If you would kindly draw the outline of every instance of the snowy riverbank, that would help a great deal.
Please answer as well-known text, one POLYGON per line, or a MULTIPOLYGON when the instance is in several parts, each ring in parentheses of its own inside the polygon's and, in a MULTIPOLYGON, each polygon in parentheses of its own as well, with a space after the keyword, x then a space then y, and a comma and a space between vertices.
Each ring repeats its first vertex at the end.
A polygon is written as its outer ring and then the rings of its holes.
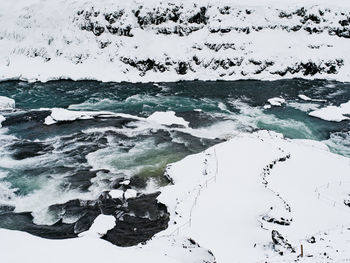
POLYGON ((169 228, 159 233, 147 244, 129 248, 120 248, 98 239, 84 238, 56 241, 51 241, 29 236, 28 234, 1 229, 0 240, 2 250, 1 257, 7 263, 26 261, 45 262, 45 254, 56 255, 59 250, 66 251, 55 258, 53 262, 74 261, 94 262, 96 256, 101 259, 123 258, 123 262, 133 262, 139 260, 157 262, 214 262, 214 259, 206 249, 210 249, 218 262, 289 262, 298 258, 301 244, 304 249, 303 257, 299 257, 300 262, 323 262, 348 260, 350 256, 347 246, 350 240, 349 203, 350 159, 329 152, 326 146, 319 142, 304 140, 289 140, 276 133, 262 131, 252 134, 241 134, 228 141, 212 147, 201 153, 189 156, 181 161, 168 166, 166 173, 174 184, 162 188, 158 200, 166 204, 170 213, 169 228), (26 250, 22 253, 14 254, 19 244, 26 250), (46 254, 37 253, 37 247, 46 254))
POLYGON ((0 14, 0 80, 15 79, 34 81, 46 81, 56 79, 94 79, 104 81, 127 81, 132 82, 171 81, 201 79, 201 80, 272 79, 301 77, 311 79, 320 78, 350 81, 350 54, 346 52, 349 45, 350 7, 347 0, 329 1, 298 1, 290 0, 281 2, 269 0, 259 1, 250 0, 243 5, 238 1, 222 1, 212 0, 196 3, 189 1, 137 1, 86 1, 20 0, 15 3, 1 3, 0 14))

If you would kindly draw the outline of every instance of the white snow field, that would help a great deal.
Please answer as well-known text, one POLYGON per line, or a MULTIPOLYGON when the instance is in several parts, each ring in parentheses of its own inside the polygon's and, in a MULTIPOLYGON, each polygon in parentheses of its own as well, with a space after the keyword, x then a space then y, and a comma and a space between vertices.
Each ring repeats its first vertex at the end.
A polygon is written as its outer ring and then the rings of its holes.
POLYGON ((0 2, 0 80, 15 79, 34 81, 46 81, 56 79, 95 79, 103 81, 127 81, 136 82, 188 80, 199 79, 203 80, 272 79, 299 77, 312 79, 317 78, 337 79, 343 81, 350 81, 350 54, 348 50, 350 34, 350 2, 346 0, 327 1, 323 0, 260 0, 238 1, 204 0, 199 2, 180 0, 150 0, 146 1, 136 0, 125 1, 117 0, 19 0, 0 2))
MULTIPOLYGON (((218 263, 235 262, 292 262, 298 259, 299 262, 344 262, 350 259, 350 209, 349 205, 350 167, 350 159, 329 152, 327 146, 320 142, 305 140, 294 140, 284 139, 281 134, 266 131, 262 131, 251 134, 240 134, 228 141, 212 147, 201 153, 189 156, 182 160, 167 167, 166 174, 174 184, 162 188, 158 200, 167 205, 171 217, 168 229, 159 233, 148 243, 128 248, 119 248, 91 235, 79 238, 59 241, 41 239, 22 232, 0 229, 1 262, 11 263, 24 262, 47 262, 47 255, 51 256, 50 262, 92 262, 108 260, 123 262, 214 262, 214 257, 218 263), (301 256, 301 245, 303 245, 303 256, 301 256), (208 248, 213 254, 208 253, 208 248)), ((107 227, 102 227, 98 221, 90 232, 106 231, 107 227)), ((108 220, 102 217, 99 221, 108 220)), ((109 228, 113 222, 107 223, 109 228)))

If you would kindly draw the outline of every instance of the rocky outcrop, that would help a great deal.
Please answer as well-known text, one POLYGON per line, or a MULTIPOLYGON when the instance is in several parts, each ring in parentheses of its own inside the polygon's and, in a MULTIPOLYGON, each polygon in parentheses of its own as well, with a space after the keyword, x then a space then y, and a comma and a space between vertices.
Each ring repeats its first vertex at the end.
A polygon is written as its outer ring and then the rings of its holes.
POLYGON ((0 207, 0 227, 4 228, 24 231, 44 238, 57 239, 77 237, 78 234, 88 230, 97 216, 101 214, 108 215, 113 215, 116 219, 116 226, 105 234, 102 238, 110 242, 119 246, 132 246, 148 240, 157 233, 167 228, 169 219, 166 206, 160 203, 156 199, 159 193, 144 195, 140 195, 134 198, 124 199, 112 198, 107 192, 100 196, 98 200, 71 200, 63 204, 51 205, 49 208, 50 214, 58 219, 54 225, 38 225, 33 222, 33 217, 30 212, 22 213, 15 213, 11 207, 0 207))

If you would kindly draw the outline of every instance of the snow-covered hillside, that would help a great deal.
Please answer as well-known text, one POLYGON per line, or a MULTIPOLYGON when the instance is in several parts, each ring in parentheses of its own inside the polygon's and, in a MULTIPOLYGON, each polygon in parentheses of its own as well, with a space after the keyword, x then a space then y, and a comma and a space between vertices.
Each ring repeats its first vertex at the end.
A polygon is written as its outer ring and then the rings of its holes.
POLYGON ((20 79, 45 81, 60 78, 83 79, 96 79, 104 81, 173 81, 183 79, 201 79, 205 80, 222 79, 274 79, 284 77, 325 78, 344 80, 350 80, 350 55, 347 51, 350 39, 350 6, 347 0, 329 1, 312 1, 300 0, 276 1, 272 0, 226 1, 213 0, 201 1, 159 0, 143 1, 138 0, 126 1, 101 0, 97 1, 45 0, 20 0, 16 1, 2 1, 0 5, 0 79, 20 79))

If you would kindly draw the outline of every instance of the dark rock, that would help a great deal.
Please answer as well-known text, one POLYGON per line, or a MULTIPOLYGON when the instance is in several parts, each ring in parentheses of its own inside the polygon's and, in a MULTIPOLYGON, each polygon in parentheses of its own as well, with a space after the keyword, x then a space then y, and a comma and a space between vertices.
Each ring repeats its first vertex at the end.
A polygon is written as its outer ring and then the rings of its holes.
POLYGON ((15 207, 14 206, 4 205, 0 205, 0 214, 9 212, 13 212, 15 209, 15 207))
POLYGON ((122 217, 117 218, 116 227, 108 231, 102 238, 111 242, 119 246, 132 246, 148 240, 156 233, 167 228, 169 220, 169 215, 165 206, 165 205, 159 203, 156 199, 159 193, 145 195, 127 200, 128 204, 122 217))
POLYGON ((17 141, 9 147, 9 149, 15 152, 13 154, 12 152, 12 157, 17 160, 22 160, 28 158, 37 156, 42 155, 48 152, 53 150, 53 147, 49 145, 40 142, 26 141, 17 141))
POLYGON ((98 200, 98 205, 100 210, 102 214, 109 215, 114 215, 118 209, 122 209, 123 201, 119 199, 115 199, 111 198, 108 194, 104 193, 105 194, 101 194, 98 200))
POLYGON ((91 179, 95 177, 96 177, 98 172, 110 172, 107 170, 97 170, 93 171, 87 170, 80 170, 76 172, 73 175, 67 176, 64 178, 67 182, 69 184, 68 187, 72 189, 78 189, 81 191, 88 191, 88 189, 92 184, 91 179))
POLYGON ((136 175, 132 177, 131 176, 129 185, 130 187, 139 188, 137 189, 145 188, 147 185, 147 178, 140 176, 136 175))
POLYGON ((51 115, 51 111, 34 111, 36 110, 32 111, 24 112, 12 114, 6 116, 6 120, 2 122, 2 126, 8 126, 17 125, 21 123, 30 122, 34 121, 35 122, 41 122, 43 123, 46 117, 50 115, 51 115))
POLYGON ((282 252, 281 249, 286 249, 291 252, 294 253, 295 253, 295 250, 289 242, 288 244, 288 240, 287 240, 276 230, 272 230, 272 233, 271 233, 274 249, 277 252, 282 252))
POLYGON ((266 215, 262 217, 263 220, 267 222, 276 224, 281 225, 287 226, 290 225, 290 221, 292 221, 287 219, 280 217, 282 218, 276 219, 278 218, 271 217, 267 215, 266 215))
POLYGON ((307 242, 312 244, 317 242, 316 241, 316 240, 314 236, 310 237, 308 240, 307 238, 307 242))
POLYGON ((74 231, 74 224, 68 224, 62 223, 62 220, 58 221, 58 222, 50 226, 46 225, 37 225, 33 223, 33 217, 29 212, 21 213, 7 212, 9 213, 0 214, 0 227, 13 230, 18 230, 27 232, 31 234, 45 238, 55 239, 70 238, 77 236, 74 231))

